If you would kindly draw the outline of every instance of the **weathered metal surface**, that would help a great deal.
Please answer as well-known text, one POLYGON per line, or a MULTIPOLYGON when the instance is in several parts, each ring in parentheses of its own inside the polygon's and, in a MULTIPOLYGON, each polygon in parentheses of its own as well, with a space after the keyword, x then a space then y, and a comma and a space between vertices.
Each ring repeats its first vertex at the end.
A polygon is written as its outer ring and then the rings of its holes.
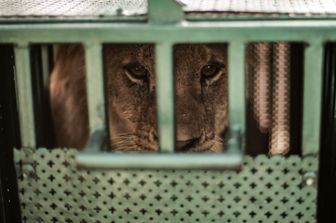
MULTIPOLYGON (((102 138, 104 136, 103 132, 106 132, 105 101, 103 65, 102 45, 94 42, 95 43, 86 43, 85 46, 86 75, 86 84, 88 104, 89 124, 90 136, 92 137, 94 133, 98 132, 102 132, 102 138)), ((100 148, 96 148, 97 150, 100 148)))
POLYGON ((61 43, 96 42, 135 43, 145 43, 164 42, 169 40, 169 42, 194 43, 228 42, 232 40, 238 39, 243 42, 274 41, 296 41, 325 40, 331 41, 336 40, 336 21, 320 20, 322 21, 244 21, 222 22, 185 22, 177 24, 163 25, 159 26, 145 23, 100 23, 96 24, 90 23, 81 23, 77 24, 73 23, 37 24, 4 24, 0 25, 0 43, 8 43, 24 41, 32 43, 61 43))
POLYGON ((93 17, 116 16, 121 15, 128 16, 141 15, 147 13, 147 1, 141 0, 105 0, 101 1, 95 0, 90 0, 86 1, 78 0, 69 1, 65 0, 9 0, 11 1, 4 0, 0 0, 0 17, 22 17, 26 16, 53 17, 57 16, 60 17, 79 17, 86 16, 93 17))
POLYGON ((229 120, 229 124, 231 129, 239 132, 243 135, 245 134, 246 110, 246 96, 245 89, 246 91, 245 68, 245 42, 236 41, 230 42, 229 46, 228 57, 228 92, 229 93, 228 98, 229 120))
POLYGON ((35 127, 34 116, 33 101, 32 82, 30 60, 30 52, 28 44, 19 44, 15 46, 15 70, 16 88, 18 104, 19 114, 20 130, 21 142, 22 146, 34 148, 36 146, 35 127))
POLYGON ((243 13, 266 14, 287 14, 293 16, 299 14, 303 14, 307 16, 315 14, 336 14, 336 2, 333 0, 325 0, 321 1, 315 0, 271 0, 273 1, 265 0, 228 0, 224 1, 220 0, 193 0, 191 1, 186 1, 185 11, 192 12, 190 11, 199 12, 230 12, 243 13))
POLYGON ((293 156, 287 158, 279 156, 269 158, 262 156, 255 158, 245 157, 243 169, 239 172, 231 171, 161 170, 128 170, 106 171, 81 171, 77 169, 74 157, 78 151, 65 149, 57 149, 51 150, 39 149, 32 154, 16 150, 16 157, 19 188, 23 219, 28 222, 175 222, 315 222, 316 196, 317 192, 314 175, 317 169, 318 161, 316 156, 308 156, 304 158, 293 156), (31 163, 21 162, 27 160, 26 156, 30 156, 31 163))
POLYGON ((158 128, 160 147, 161 152, 173 152, 175 147, 174 145, 175 140, 174 117, 174 88, 173 57, 173 53, 172 44, 166 42, 164 43, 160 43, 156 45, 155 57, 156 59, 156 80, 157 102, 158 128))
POLYGON ((164 154, 152 153, 148 154, 138 153, 81 153, 76 156, 77 165, 81 168, 88 169, 240 169, 243 161, 243 156, 239 153, 220 154, 210 153, 198 153, 187 154, 183 153, 177 154, 164 154))
MULTIPOLYGON (((68 1, 64 0, 14 0, 8 1, 2 0, 0 3, 0 17, 61 17, 94 17, 98 18, 116 16, 132 16, 143 15, 147 13, 147 0, 106 0, 102 1, 92 0, 83 1, 79 0, 68 1)), ((180 0, 184 5, 183 10, 186 12, 195 12, 199 13, 210 12, 220 12, 224 13, 231 12, 238 14, 250 13, 251 16, 264 14, 269 15, 279 15, 284 14, 292 17, 298 15, 310 16, 311 15, 331 15, 336 14, 336 2, 332 0, 326 0, 322 1, 314 0, 274 0, 270 2, 269 0, 230 0, 226 1, 218 0, 180 0)), ((166 8, 161 5, 162 8, 166 8)))
MULTIPOLYGON (((336 27, 336 22, 324 21, 311 21, 289 22, 285 21, 277 22, 268 21, 260 22, 251 22, 237 22, 227 23, 223 22, 213 23, 204 23, 206 22, 192 23, 184 22, 177 25, 172 25, 158 26, 154 25, 137 23, 129 24, 89 24, 56 24, 48 26, 37 24, 31 26, 15 25, 2 25, 0 38, 0 42, 24 41, 37 42, 62 42, 65 40, 71 42, 94 42, 98 45, 102 42, 140 42, 154 42, 159 43, 157 47, 158 53, 161 46, 166 55, 170 54, 169 46, 174 42, 221 42, 226 41, 232 44, 242 44, 251 41, 290 41, 321 42, 328 40, 336 39, 336 31, 331 27, 336 27), (169 42, 167 42, 167 36, 169 36, 169 42), (164 49, 163 45, 168 48, 164 49)), ((171 94, 166 91, 163 97, 167 102, 163 101, 161 111, 166 113, 161 121, 166 120, 166 126, 169 122, 170 127, 165 127, 168 133, 161 134, 167 141, 161 145, 161 148, 174 148, 172 141, 168 141, 174 138, 173 126, 172 122, 173 118, 171 111, 173 111, 173 106, 172 98, 165 96, 171 94)), ((309 122, 315 122, 314 126, 318 125, 317 120, 319 113, 314 112, 312 113, 306 112, 310 118, 314 115, 314 119, 308 118, 305 119, 304 132, 309 128, 310 134, 315 134, 314 137, 306 137, 303 141, 308 138, 310 141, 306 143, 306 147, 317 148, 318 142, 319 129, 311 127, 309 122)), ((242 84, 245 82, 241 79, 234 84, 229 84, 235 92, 230 94, 235 96, 234 100, 228 100, 232 102, 231 108, 239 106, 243 100, 242 94, 238 93, 237 83, 242 84)), ((238 128, 244 128, 243 110, 236 109, 230 112, 233 116, 239 116, 240 118, 230 117, 237 122, 241 122, 238 128)), ((243 68, 236 65, 229 67, 234 78, 240 78, 236 73, 243 73, 243 68)), ((167 86, 165 79, 163 79, 164 87, 159 87, 163 92, 170 88, 169 92, 173 92, 172 88, 167 86)), ((232 50, 228 57, 238 57, 239 50, 232 50)), ((308 89, 312 88, 318 91, 314 84, 320 83, 317 81, 311 81, 308 89)), ((157 69, 159 71, 163 66, 167 72, 168 70, 164 62, 159 62, 160 58, 157 62, 161 64, 157 69)), ((316 69, 305 69, 309 72, 321 72, 316 69)), ((315 63, 306 63, 310 66, 322 66, 315 63)), ((231 60, 238 64, 240 60, 231 60)), ((315 94, 314 97, 320 97, 321 95, 315 94)), ((243 58, 240 62, 242 65, 244 56, 240 56, 243 58)), ((162 78, 169 78, 168 74, 162 78)), ((161 58, 165 61, 170 58, 161 58)), ((232 127, 236 128, 234 123, 232 127)), ((229 78, 231 81, 235 79, 229 78)), ((310 90, 306 90, 310 94, 310 90)), ((309 75, 316 78, 316 76, 309 75)))
POLYGON ((323 78, 322 74, 323 68, 323 44, 320 42, 312 42, 305 50, 304 80, 304 88, 303 115, 302 145, 303 154, 317 153, 320 148, 321 117, 322 97, 322 82, 323 78))

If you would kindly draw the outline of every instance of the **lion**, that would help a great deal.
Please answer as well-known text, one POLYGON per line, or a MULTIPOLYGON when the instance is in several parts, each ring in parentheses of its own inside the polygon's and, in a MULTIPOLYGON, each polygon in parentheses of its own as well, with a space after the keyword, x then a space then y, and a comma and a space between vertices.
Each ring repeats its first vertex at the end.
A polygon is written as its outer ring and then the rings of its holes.
MULTIPOLYGON (((174 48, 175 111, 176 133, 176 152, 220 152, 224 150, 223 136, 228 126, 227 90, 228 86, 227 79, 227 44, 176 44, 174 48)), ((110 150, 127 151, 159 151, 157 127, 155 63, 155 46, 151 44, 104 44, 104 51, 105 89, 106 95, 109 137, 110 150)), ((71 147, 80 149, 85 147, 89 137, 85 74, 84 50, 82 45, 59 45, 56 55, 55 65, 50 78, 50 102, 56 142, 58 147, 71 147)))

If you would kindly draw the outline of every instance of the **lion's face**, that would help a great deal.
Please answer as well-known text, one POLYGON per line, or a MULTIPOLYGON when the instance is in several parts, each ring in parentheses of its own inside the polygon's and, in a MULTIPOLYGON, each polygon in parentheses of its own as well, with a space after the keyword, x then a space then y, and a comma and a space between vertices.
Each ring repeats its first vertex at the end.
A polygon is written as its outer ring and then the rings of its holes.
MULTIPOLYGON (((210 44, 206 45, 196 44, 194 45, 177 45, 174 49, 175 89, 176 149, 180 151, 221 151, 223 147, 221 136, 227 125, 227 57, 226 46, 222 44, 210 44)), ((105 45, 104 51, 106 83, 108 106, 110 141, 112 149, 126 151, 154 151, 158 150, 156 103, 155 56, 153 45, 128 45, 124 44, 118 45, 105 45)))
POLYGON ((107 96, 110 143, 113 150, 132 151, 154 151, 158 149, 158 144, 156 126, 156 111, 154 57, 154 49, 152 45, 107 45, 104 49, 104 53, 107 96))
MULTIPOLYGON (((176 147, 177 151, 221 151, 223 147, 221 136, 227 125, 227 92, 226 45, 202 45, 178 45, 174 47, 175 91, 176 147)), ((105 68, 108 120, 111 149, 126 151, 158 151, 156 103, 156 89, 154 56, 154 45, 140 45, 114 44, 104 46, 104 64, 105 68)), ((88 120, 85 81, 84 51, 80 45, 64 45, 59 48, 55 65, 50 82, 50 101, 55 135, 57 146, 83 148, 88 140, 88 120)))

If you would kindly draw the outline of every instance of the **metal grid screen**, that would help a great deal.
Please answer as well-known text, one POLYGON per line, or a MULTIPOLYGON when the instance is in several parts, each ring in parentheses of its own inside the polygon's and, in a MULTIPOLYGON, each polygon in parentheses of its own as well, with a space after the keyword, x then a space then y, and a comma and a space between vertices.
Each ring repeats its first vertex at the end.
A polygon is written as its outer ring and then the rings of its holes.
POLYGON ((255 158, 245 157, 244 167, 241 172, 227 171, 186 171, 132 170, 94 171, 79 171, 76 167, 74 156, 78 151, 58 149, 53 150, 39 149, 35 151, 26 149, 16 151, 16 159, 19 190, 23 218, 25 222, 315 222, 316 197, 317 191, 312 177, 317 169, 317 158, 313 156, 302 158, 295 156, 287 158, 277 156, 270 158, 263 156, 255 158))
POLYGON ((100 16, 114 16, 120 13, 127 16, 132 15, 139 15, 147 13, 147 1, 139 0, 103 0, 105 1, 89 0, 85 1, 81 0, 75 0, 71 1, 63 0, 20 0, 0 0, 0 16, 5 17, 39 16, 100 16))
POLYGON ((290 50, 290 43, 282 42, 269 43, 264 42, 248 44, 246 57, 247 65, 248 92, 249 102, 252 106, 253 116, 257 123, 260 131, 264 133, 270 133, 269 146, 269 154, 285 154, 289 152, 290 148, 290 66, 291 68, 290 59, 291 55, 290 50))
MULTIPOLYGON (((147 1, 143 0, 106 0, 102 1, 92 0, 72 0, 74 1, 60 0, 0 0, 0 17, 14 17, 37 16, 45 16, 49 17, 60 16, 69 17, 73 16, 78 17, 89 16, 91 17, 124 15, 129 16, 142 15, 147 13, 147 1)), ((333 0, 325 0, 321 1, 317 0, 275 0, 271 1, 267 0, 231 0, 227 1, 215 0, 197 0, 193 1, 183 0, 179 0, 184 5, 183 10, 186 12, 223 12, 246 13, 273 14, 300 15, 320 15, 335 14, 336 10, 336 2, 333 0)))
POLYGON ((324 1, 316 0, 271 0, 273 1, 265 0, 230 0, 226 1, 216 0, 195 0, 191 1, 184 1, 188 4, 185 8, 186 11, 205 12, 238 12, 270 14, 270 13, 281 14, 293 14, 291 15, 300 14, 310 15, 313 14, 335 14, 336 10, 336 2, 333 0, 322 0, 324 1))

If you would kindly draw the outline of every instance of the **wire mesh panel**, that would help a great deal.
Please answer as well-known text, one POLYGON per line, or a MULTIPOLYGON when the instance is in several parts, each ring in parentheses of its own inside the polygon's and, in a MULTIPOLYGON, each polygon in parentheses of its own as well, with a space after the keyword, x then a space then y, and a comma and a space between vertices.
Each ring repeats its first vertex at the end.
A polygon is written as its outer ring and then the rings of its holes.
POLYGON ((256 43, 252 44, 248 47, 247 58, 248 58, 247 67, 248 78, 251 82, 248 81, 249 95, 253 109, 253 115, 257 122, 259 128, 261 132, 267 132, 271 125, 271 105, 270 100, 272 95, 271 92, 271 72, 272 62, 271 58, 272 54, 272 43, 256 43))
POLYGON ((185 1, 187 6, 185 8, 186 11, 207 12, 238 12, 272 14, 270 13, 281 14, 293 14, 291 15, 300 14, 310 15, 313 14, 335 14, 336 4, 335 0, 322 0, 324 1, 316 0, 275 0, 271 1, 267 0, 230 0, 226 1, 216 0, 194 0, 192 1, 185 1))
POLYGON ((274 43, 274 52, 273 56, 274 66, 274 74, 272 100, 273 105, 272 110, 272 121, 273 123, 271 132, 270 149, 270 154, 279 154, 288 153, 290 146, 290 108, 290 62, 290 45, 287 43, 274 43))
POLYGON ((290 148, 290 70, 290 43, 282 42, 277 42, 273 43, 267 42, 261 42, 257 43, 250 43, 247 49, 247 65, 248 93, 249 101, 252 107, 251 111, 261 133, 270 133, 269 146, 269 154, 287 154, 290 148))
MULTIPOLYGON (((70 1, 64 0, 0 0, 0 17, 25 17, 29 16, 48 17, 81 17, 85 16, 96 17, 121 16, 119 15, 128 16, 143 15, 147 13, 147 0, 106 0, 102 1, 94 0, 85 0, 87 1, 77 0, 70 1)), ((333 0, 284 0, 231 0, 226 1, 216 0, 196 0, 191 1, 185 0, 178 0, 184 5, 183 10, 188 13, 193 12, 201 13, 204 12, 244 13, 267 14, 304 15, 332 15, 336 14, 336 2, 333 0)))
POLYGON ((138 15, 145 14, 147 10, 147 1, 143 0, 106 0, 102 1, 92 0, 87 1, 77 0, 70 1, 64 0, 9 0, 11 1, 4 0, 0 0, 0 16, 7 17, 11 17, 15 16, 19 17, 26 16, 109 16, 120 15, 120 14, 129 16, 132 15, 138 15))
POLYGON ((16 150, 16 158, 21 205, 24 222, 315 222, 316 196, 316 191, 314 174, 317 169, 317 157, 313 156, 302 158, 295 156, 287 158, 277 156, 270 158, 260 156, 256 158, 246 157, 243 168, 240 172, 230 171, 215 171, 137 170, 90 171, 77 170, 74 157, 78 151, 57 149, 53 150, 40 149, 34 152, 28 149, 16 150))

